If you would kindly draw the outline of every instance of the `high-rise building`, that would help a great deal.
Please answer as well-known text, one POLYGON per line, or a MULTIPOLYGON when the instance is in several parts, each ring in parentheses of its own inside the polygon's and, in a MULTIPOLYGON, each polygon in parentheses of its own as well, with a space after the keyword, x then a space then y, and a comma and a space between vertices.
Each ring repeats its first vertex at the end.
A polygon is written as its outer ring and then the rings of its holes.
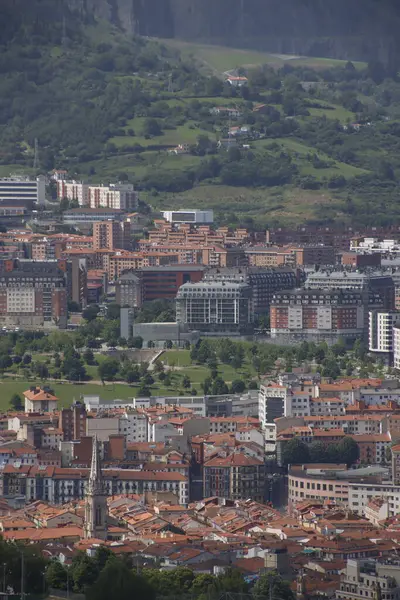
POLYGON ((108 220, 96 223, 93 224, 93 248, 98 249, 108 249, 112 250, 117 249, 131 249, 132 245, 131 240, 131 227, 130 223, 123 221, 108 220))
POLYGON ((116 303, 125 308, 139 308, 142 304, 142 281, 139 275, 132 271, 128 271, 120 276, 116 282, 115 288, 116 290, 116 303))
POLYGON ((86 435, 86 422, 87 418, 85 405, 75 401, 70 408, 63 408, 60 412, 60 417, 59 426, 63 433, 63 440, 68 441, 79 440, 86 435))
POLYGON ((377 354, 391 362, 393 351, 393 326, 400 322, 400 311, 393 311, 375 310, 369 312, 369 351, 377 354))
POLYGON ((25 206, 28 208, 32 208, 33 204, 41 205, 45 204, 45 176, 40 176, 35 179, 30 179, 27 177, 16 177, 0 178, 0 204, 12 207, 13 206, 25 206))
POLYGON ((0 323, 5 326, 18 326, 28 328, 49 328, 54 327, 65 328, 67 324, 67 264, 66 260, 38 261, 17 259, 4 261, 0 266, 0 323))
POLYGON ((84 535, 86 539, 90 539, 94 538, 104 540, 107 538, 107 510, 106 493, 101 470, 100 454, 99 449, 99 443, 96 435, 92 441, 93 448, 92 453, 91 468, 88 483, 85 505, 84 535))
POLYGON ((87 261, 85 258, 77 257, 71 257, 67 264, 68 272, 68 298, 80 306, 81 308, 85 308, 87 303, 87 261))
POLYGON ((217 281, 202 281, 197 283, 186 283, 180 287, 176 299, 176 314, 177 322, 185 323, 192 329, 214 334, 222 333, 239 334, 251 330, 253 321, 252 298, 252 288, 244 283, 217 281))

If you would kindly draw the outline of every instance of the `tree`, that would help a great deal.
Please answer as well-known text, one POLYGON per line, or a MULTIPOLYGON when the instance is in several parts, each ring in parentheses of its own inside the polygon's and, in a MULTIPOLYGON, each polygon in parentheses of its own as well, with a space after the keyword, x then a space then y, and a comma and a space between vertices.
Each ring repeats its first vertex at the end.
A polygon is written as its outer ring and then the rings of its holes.
POLYGON ((82 361, 74 356, 70 356, 66 355, 64 359, 62 365, 62 371, 66 378, 71 381, 84 381, 87 375, 86 370, 82 363, 82 361))
POLYGON ((120 305, 116 303, 111 303, 107 305, 107 309, 106 314, 107 319, 115 320, 120 318, 120 305))
POLYGON ((102 381, 112 381, 115 377, 119 371, 120 363, 114 358, 106 358, 99 364, 98 369, 98 374, 102 381))
POLYGON ((246 386, 243 380, 237 379, 233 381, 232 380, 231 389, 231 393, 236 394, 238 394, 244 392, 246 388, 246 386))
POLYGON ((143 338, 139 336, 135 336, 135 337, 129 339, 128 342, 128 347, 130 348, 141 349, 143 346, 143 338))
POLYGON ((51 588, 66 590, 67 588, 67 584, 68 576, 66 567, 58 560, 51 561, 46 570, 46 574, 45 575, 47 584, 51 588))
POLYGON ((96 361, 95 360, 94 354, 92 350, 89 348, 87 348, 83 354, 83 358, 87 365, 94 365, 96 361))
POLYGON ((9 368, 12 366, 13 362, 10 356, 8 355, 0 355, 0 370, 4 370, 9 368))
POLYGON ((328 462, 328 454, 325 446, 322 442, 314 441, 309 446, 309 459, 311 463, 323 463, 328 462))
POLYGON ((162 130, 160 124, 156 119, 152 118, 146 118, 143 124, 142 133, 144 137, 149 137, 158 136, 162 135, 162 130))
POLYGON ((90 305, 84 310, 82 314, 83 318, 90 322, 96 319, 100 310, 99 306, 95 305, 90 305))
POLYGON ((284 464, 305 464, 309 462, 309 449, 307 445, 297 437, 295 437, 285 443, 283 450, 282 456, 284 464))
POLYGON ((191 385, 191 381, 189 377, 186 374, 183 378, 182 383, 184 388, 186 389, 190 389, 191 385))
POLYGON ((173 346, 173 344, 171 340, 166 340, 164 344, 164 347, 167 349, 171 349, 173 346))
POLYGON ((23 364, 25 365, 29 365, 31 363, 32 359, 31 355, 29 354, 25 354, 23 357, 23 364))
POLYGON ((213 380, 211 390, 211 394, 214 395, 224 395, 229 393, 229 391, 228 387, 224 381, 221 377, 218 377, 213 380))
POLYGON ((255 600, 267 600, 271 598, 275 600, 295 600, 295 596, 290 587, 289 582, 283 580, 277 572, 269 572, 259 577, 252 590, 252 594, 255 600))
POLYGON ((338 443, 337 448, 340 459, 340 461, 345 463, 349 466, 355 463, 359 458, 360 453, 359 448, 356 442, 353 438, 346 436, 338 443))
POLYGON ((10 403, 11 408, 16 411, 21 411, 25 408, 24 407, 21 396, 20 395, 15 393, 11 396, 10 403))

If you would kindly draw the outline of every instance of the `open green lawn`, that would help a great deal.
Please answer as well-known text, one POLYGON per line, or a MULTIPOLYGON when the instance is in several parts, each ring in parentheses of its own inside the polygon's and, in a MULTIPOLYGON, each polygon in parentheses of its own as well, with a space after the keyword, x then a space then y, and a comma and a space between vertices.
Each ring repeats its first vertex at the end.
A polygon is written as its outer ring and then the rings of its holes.
POLYGON ((162 135, 146 138, 140 134, 141 130, 141 126, 136 126, 134 118, 131 126, 135 131, 135 136, 128 136, 130 135, 112 137, 109 141, 114 144, 119 148, 121 148, 138 144, 144 147, 155 146, 169 146, 173 147, 185 143, 191 144, 196 142, 197 138, 200 134, 210 134, 210 132, 203 130, 193 121, 188 121, 183 125, 179 126, 175 129, 168 129, 164 130, 162 135))
MULTIPOLYGON (((240 67, 256 66, 266 64, 279 68, 286 64, 290 64, 294 66, 299 66, 306 65, 315 69, 327 68, 340 65, 344 65, 346 61, 328 58, 308 57, 277 54, 246 49, 231 48, 224 46, 201 44, 192 43, 178 40, 165 39, 161 41, 166 45, 175 47, 184 54, 192 56, 204 65, 210 69, 222 73, 240 67)), ((366 63, 355 61, 353 63, 356 68, 364 68, 366 63)))

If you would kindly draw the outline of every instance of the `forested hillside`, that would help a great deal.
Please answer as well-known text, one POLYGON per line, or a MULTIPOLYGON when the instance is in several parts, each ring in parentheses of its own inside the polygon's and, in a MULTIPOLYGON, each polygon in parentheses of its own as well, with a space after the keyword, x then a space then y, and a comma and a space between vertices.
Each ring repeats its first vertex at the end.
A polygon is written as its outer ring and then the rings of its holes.
POLYGON ((396 67, 376 60, 364 63, 288 58, 209 46, 177 45, 170 41, 155 41, 126 33, 104 21, 82 16, 82 5, 77 1, 74 8, 60 10, 48 0, 34 0, 29 11, 19 14, 9 7, 23 5, 23 1, 1 3, 0 88, 0 176, 16 171, 33 172, 33 150, 36 138, 39 146, 40 171, 66 167, 71 176, 97 181, 132 181, 141 191, 141 197, 154 207, 207 206, 216 210, 220 222, 258 227, 273 223, 328 222, 386 224, 400 217, 400 84, 396 67), (227 82, 227 71, 248 77, 247 84, 239 89, 227 82))

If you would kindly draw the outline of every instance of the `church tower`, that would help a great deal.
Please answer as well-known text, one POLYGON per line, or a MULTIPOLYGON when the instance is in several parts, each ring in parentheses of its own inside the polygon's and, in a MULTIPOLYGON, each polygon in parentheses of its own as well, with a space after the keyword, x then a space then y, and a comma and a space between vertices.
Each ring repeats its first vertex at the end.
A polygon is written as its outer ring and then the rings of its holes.
POLYGON ((85 509, 84 536, 86 539, 93 538, 104 540, 107 538, 107 504, 106 499, 107 495, 105 489, 101 471, 99 447, 99 443, 95 435, 92 444, 92 456, 91 467, 86 496, 85 509))

